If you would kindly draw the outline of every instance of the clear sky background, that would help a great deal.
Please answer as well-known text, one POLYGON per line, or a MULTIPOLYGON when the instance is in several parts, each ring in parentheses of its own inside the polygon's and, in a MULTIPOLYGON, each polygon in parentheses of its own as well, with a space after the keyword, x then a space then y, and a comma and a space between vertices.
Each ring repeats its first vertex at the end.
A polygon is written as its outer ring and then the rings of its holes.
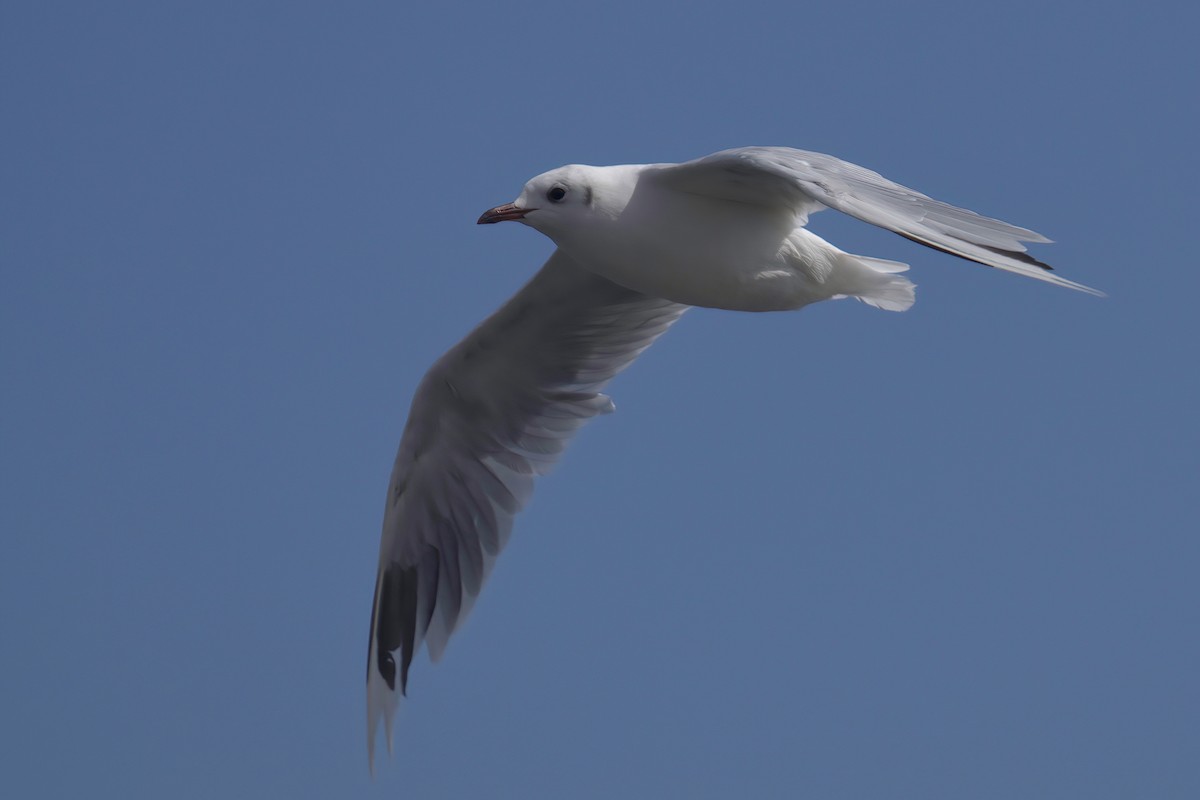
POLYGON ((1196 7, 1186 3, 572 3, 527 1, 481 3, 14 3, 0 9, 2 104, 0 196, 0 795, 7 797, 456 797, 1189 798, 1200 796, 1200 401, 1196 7), (527 177, 562 164, 678 161, 745 144, 789 145, 849 158, 932 195, 1042 232, 1058 242, 1036 250, 1067 277, 1108 291, 1105 301, 962 262, 826 211, 812 227, 847 250, 912 263, 918 304, 897 315, 845 301, 770 316, 694 310, 610 387, 620 410, 588 427, 538 491, 468 622, 436 667, 419 656, 397 724, 395 758, 366 773, 363 673, 383 495, 410 397, 426 367, 534 273, 553 247, 529 228, 474 225, 482 210, 514 198, 527 177))

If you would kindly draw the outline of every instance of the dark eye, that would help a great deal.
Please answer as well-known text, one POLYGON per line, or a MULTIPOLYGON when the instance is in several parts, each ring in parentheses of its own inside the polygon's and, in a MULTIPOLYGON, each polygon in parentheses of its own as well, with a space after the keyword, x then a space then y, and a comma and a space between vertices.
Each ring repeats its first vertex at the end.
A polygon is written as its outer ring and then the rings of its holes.
POLYGON ((565 197, 567 193, 566 189, 561 186, 554 186, 546 194, 548 200, 555 203, 561 202, 565 197))

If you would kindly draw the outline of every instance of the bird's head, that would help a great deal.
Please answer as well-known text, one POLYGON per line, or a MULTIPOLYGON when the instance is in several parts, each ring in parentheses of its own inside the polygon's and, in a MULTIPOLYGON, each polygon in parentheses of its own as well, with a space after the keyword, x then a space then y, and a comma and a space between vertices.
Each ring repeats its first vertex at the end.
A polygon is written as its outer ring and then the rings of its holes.
POLYGON ((478 220, 478 225, 507 221, 519 221, 535 229, 559 243, 571 231, 579 232, 590 227, 599 219, 617 216, 628 197, 612 190, 620 185, 607 171, 615 168, 600 168, 581 165, 567 165, 539 175, 527 182, 516 201, 487 210, 478 220))

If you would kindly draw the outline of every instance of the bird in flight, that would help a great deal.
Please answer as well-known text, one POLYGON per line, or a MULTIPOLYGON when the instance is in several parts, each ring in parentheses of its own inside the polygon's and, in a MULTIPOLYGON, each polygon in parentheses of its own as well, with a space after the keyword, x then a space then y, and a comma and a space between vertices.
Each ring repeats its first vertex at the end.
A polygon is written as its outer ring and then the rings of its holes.
POLYGON ((809 214, 829 207, 946 253, 984 265, 1096 295, 1101 292, 1063 278, 1028 253, 1024 243, 1050 242, 1035 232, 932 199, 862 167, 822 154, 780 147, 749 147, 723 151, 681 164, 560 167, 531 179, 516 200, 483 213, 479 224, 518 221, 548 236, 558 247, 525 287, 432 365, 415 392, 387 491, 370 633, 367 678, 368 748, 373 765, 376 732, 382 720, 391 753, 393 717, 414 656, 423 642, 435 661, 470 609, 532 491, 534 478, 548 472, 576 431, 593 417, 614 410, 612 401, 599 391, 692 306, 748 311, 794 310, 822 300, 851 297, 882 310, 904 311, 914 303, 914 284, 905 277, 906 264, 847 253, 805 229, 809 214))

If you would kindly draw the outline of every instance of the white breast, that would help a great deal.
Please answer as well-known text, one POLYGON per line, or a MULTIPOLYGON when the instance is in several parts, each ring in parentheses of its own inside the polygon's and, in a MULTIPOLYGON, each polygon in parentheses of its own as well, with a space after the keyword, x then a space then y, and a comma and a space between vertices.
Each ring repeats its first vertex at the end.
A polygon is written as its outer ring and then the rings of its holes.
MULTIPOLYGON (((631 289, 685 304, 734 310, 759 311, 795 308, 815 300, 806 276, 796 270, 794 233, 808 234, 797 229, 795 213, 666 190, 641 183, 619 216, 558 242, 565 251, 589 269, 631 289)), ((801 241, 807 251, 812 245, 808 238, 825 243, 810 234, 801 241)))

